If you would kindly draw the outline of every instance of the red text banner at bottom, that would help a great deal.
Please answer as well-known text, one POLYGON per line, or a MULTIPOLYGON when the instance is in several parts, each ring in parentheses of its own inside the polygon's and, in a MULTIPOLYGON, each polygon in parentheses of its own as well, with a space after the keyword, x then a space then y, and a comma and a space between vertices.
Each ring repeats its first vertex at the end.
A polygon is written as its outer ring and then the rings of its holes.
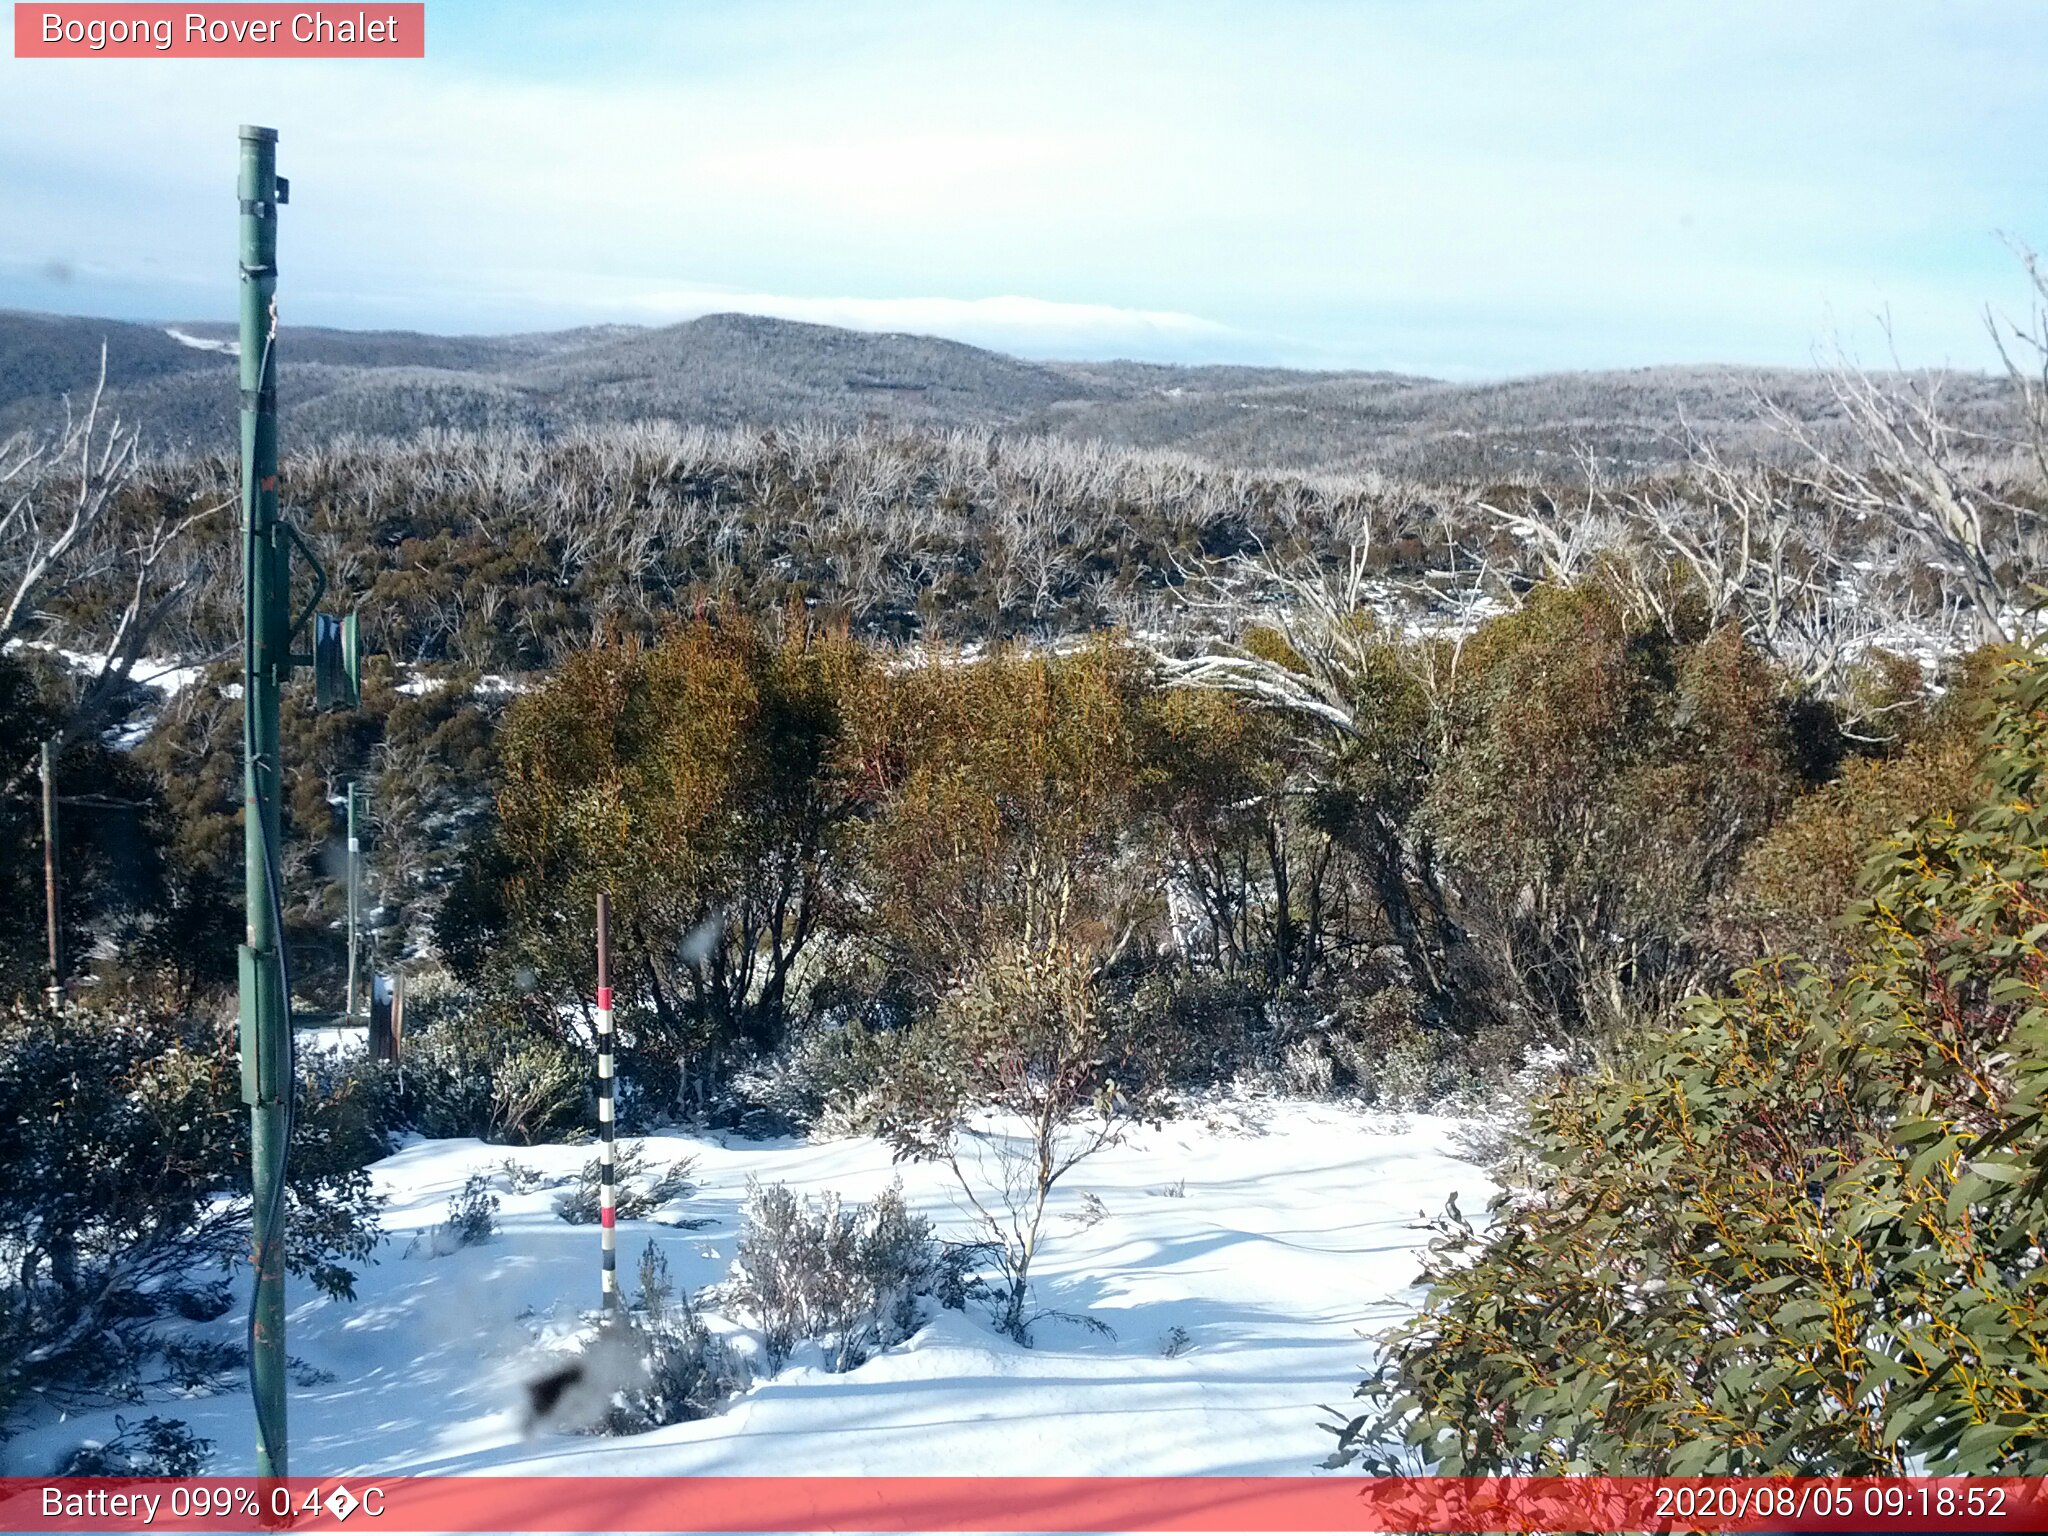
POLYGON ((355 1473, 345 1477, 284 1479, 0 1478, 0 1532, 244 1531, 503 1532, 1052 1532, 1522 1532, 1563 1531, 1887 1532, 2034 1531, 2048 1529, 2048 1480, 1961 1478, 1758 1478, 1754 1479, 1221 1477, 385 1477, 355 1473))

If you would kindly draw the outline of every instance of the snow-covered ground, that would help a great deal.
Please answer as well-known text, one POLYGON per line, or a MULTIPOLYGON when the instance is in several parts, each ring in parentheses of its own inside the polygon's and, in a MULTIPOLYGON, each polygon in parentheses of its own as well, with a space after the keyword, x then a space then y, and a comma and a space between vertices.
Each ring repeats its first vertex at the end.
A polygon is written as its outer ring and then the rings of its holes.
MULTIPOLYGON (((942 1311, 913 1339, 842 1375, 800 1364, 758 1381, 718 1416, 627 1439, 520 1432, 522 1389, 598 1296, 598 1229, 557 1219, 550 1190, 504 1195, 497 1234, 482 1245, 432 1257, 430 1231, 468 1175, 514 1160, 565 1177, 593 1155, 590 1146, 511 1149, 468 1141, 418 1141, 375 1166, 388 1234, 353 1303, 329 1301, 292 1282, 289 1353, 331 1379, 291 1389, 290 1437, 295 1474, 491 1471, 551 1474, 1305 1474, 1330 1450, 1317 1404, 1347 1401, 1370 1347, 1362 1339, 1413 1305, 1422 1212, 1436 1213, 1454 1190, 1469 1211, 1492 1191, 1484 1175, 1458 1153, 1458 1122, 1429 1116, 1393 1117, 1335 1105, 1248 1099, 1204 1107, 1081 1164, 1055 1193, 1036 1281, 1036 1303, 1099 1320, 1114 1336, 1048 1318, 1026 1349, 993 1332, 982 1310, 942 1311)), ((693 1156, 697 1191, 664 1213, 707 1221, 694 1231, 656 1222, 621 1223, 621 1271, 629 1296, 638 1254, 650 1239, 665 1252, 678 1283, 696 1289, 726 1276, 748 1177, 865 1200, 901 1174, 909 1201, 950 1235, 968 1235, 958 1201, 939 1169, 894 1165, 874 1139, 756 1142, 666 1134, 645 1139, 651 1162, 693 1156)), ((249 1472, 252 1431, 246 1395, 233 1391, 124 1409, 179 1417, 218 1443, 215 1473, 249 1472)), ((78 1442, 112 1433, 111 1410, 38 1425, 5 1447, 10 1472, 44 1472, 78 1442)), ((207 1328, 240 1343, 242 1276, 236 1310, 207 1328)))

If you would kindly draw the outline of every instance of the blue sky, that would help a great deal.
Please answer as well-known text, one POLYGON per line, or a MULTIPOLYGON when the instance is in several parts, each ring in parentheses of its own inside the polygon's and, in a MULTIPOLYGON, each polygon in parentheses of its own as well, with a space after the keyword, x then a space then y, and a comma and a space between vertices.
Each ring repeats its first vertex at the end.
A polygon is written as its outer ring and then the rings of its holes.
POLYGON ((159 320, 232 314, 234 125, 274 124, 295 194, 283 228, 281 311, 301 323, 493 332, 603 321, 665 323, 724 308, 944 335, 1032 355, 1382 367, 1461 377, 1675 362, 1806 363, 1839 343, 1868 361, 1993 366, 1982 311, 2023 304, 2020 270, 2000 235, 2048 247, 2048 6, 2031 0, 1739 3, 1278 0, 1242 4, 752 0, 748 3, 550 4, 430 0, 424 62, 37 61, 0 56, 0 305, 159 320))

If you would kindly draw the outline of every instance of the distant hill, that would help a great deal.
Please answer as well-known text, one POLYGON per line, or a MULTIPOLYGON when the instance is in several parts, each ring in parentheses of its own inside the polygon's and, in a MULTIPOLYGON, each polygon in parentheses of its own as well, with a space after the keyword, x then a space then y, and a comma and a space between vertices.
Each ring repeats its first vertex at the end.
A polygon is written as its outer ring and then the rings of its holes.
MULTIPOLYGON (((1243 366, 1187 367, 1129 362, 1038 363, 931 336, 868 333, 741 314, 718 314, 663 328, 613 326, 496 337, 292 328, 280 336, 280 394, 288 442, 353 434, 406 438, 428 428, 556 431, 579 424, 659 418, 721 426, 885 420, 932 426, 996 427, 1192 452, 1222 463, 1418 475, 1571 475, 1579 450, 1593 452, 1605 473, 1638 473, 1672 462, 1682 450, 1682 427, 1741 452, 1772 442, 1753 400, 1761 388, 1824 428, 1832 402, 1812 372, 1680 367, 1556 375, 1468 385, 1384 372, 1315 372, 1243 366)), ((111 405, 158 447, 231 445, 237 392, 232 326, 210 321, 160 326, 0 311, 0 432, 59 420, 64 396, 90 391, 106 342, 111 405)), ((1948 385, 1949 400, 1975 425, 1994 424, 2009 401, 2003 380, 1958 375, 1948 385)))
POLYGON ((220 356, 181 344, 161 328, 126 323, 0 310, 0 423, 19 423, 61 407, 62 396, 88 394, 97 380, 104 343, 110 384, 121 389, 176 375, 220 370, 220 356))

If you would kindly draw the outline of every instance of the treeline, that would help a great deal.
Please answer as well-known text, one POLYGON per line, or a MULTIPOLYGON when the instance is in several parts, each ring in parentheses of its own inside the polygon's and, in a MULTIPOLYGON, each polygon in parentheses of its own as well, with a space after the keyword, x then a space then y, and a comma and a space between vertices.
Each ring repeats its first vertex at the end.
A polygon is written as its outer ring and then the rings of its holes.
MULTIPOLYGON (((406 443, 348 441, 294 453, 285 468, 288 510, 309 533, 335 579, 336 599, 362 605, 376 648, 399 662, 507 673, 544 670, 614 627, 652 637, 678 613, 709 604, 769 615, 795 600, 876 640, 960 643, 991 638, 1050 636, 1157 618, 1170 588, 1203 562, 1256 549, 1334 551, 1358 525, 1376 519, 1394 538, 1387 555, 1423 565, 1444 507, 1429 494, 1382 505, 1372 482, 1228 470, 1176 453, 1138 453, 991 433, 794 427, 747 434, 648 423, 546 439, 515 433, 428 436, 406 443)), ((223 525, 183 554, 204 576, 163 634, 165 649, 208 655, 237 638, 235 546, 223 525)), ((162 461, 145 469, 124 510, 138 524, 171 507, 233 500, 234 468, 226 459, 162 461)), ((83 631, 102 621, 112 589, 88 582, 60 612, 83 631)))
MULTIPOLYGON (((1039 642, 1115 627, 1148 634, 1205 627, 1182 598, 1190 580, 1238 556, 1338 567, 1362 550, 1382 613, 1440 622, 1461 596, 1575 576, 1605 550, 1642 563, 1693 562, 1707 587, 1775 580, 1775 606, 1838 648, 1903 625, 1941 642, 1959 629, 1953 596, 1987 577, 2014 591, 2041 564, 2024 466, 1964 435, 1911 438, 1911 402, 1889 401, 1867 425, 1872 441, 1902 443, 1891 461, 1856 452, 1835 465, 1789 440, 1780 464, 1730 466, 1702 445, 1684 470, 1581 487, 1559 480, 1427 481, 1234 469, 1172 451, 1136 451, 995 433, 801 427, 742 433, 647 423, 544 438, 519 433, 429 434, 407 443, 344 441, 294 452, 285 467, 286 508, 311 537, 333 577, 333 602, 361 606, 373 647, 401 665, 507 674, 543 671, 613 629, 653 638, 676 614, 714 606, 768 617, 792 602, 879 643, 1039 642), (1939 519, 1950 501, 1964 510, 1966 549, 1939 519)), ((154 636, 154 654, 216 655, 238 641, 233 464, 218 457, 143 463, 123 491, 105 543, 116 547, 197 508, 225 509, 192 527, 160 561, 151 586, 185 591, 154 636)), ((122 561, 113 556, 54 596, 42 634, 83 649, 108 631, 126 594, 122 561)))
MULTIPOLYGON (((598 891, 612 894, 625 1057, 649 1112, 767 1110, 782 1087, 816 1110, 886 1058, 885 1042, 1021 955, 1078 966, 1101 1005, 1138 1015, 1187 1083, 1268 1069, 1298 1086, 1419 1102, 1466 1090, 1539 1040, 1600 1040, 1731 974, 1757 943, 1824 927, 1839 895, 1823 872, 1854 862, 1867 795, 1845 805, 1833 783, 1844 771, 1893 784, 1895 801, 1944 792, 1943 751, 1967 711, 1967 689, 1935 702, 1900 675, 1896 737, 1877 749, 1793 694, 1733 625, 1708 628, 1682 601, 1657 625, 1634 623, 1612 588, 1547 588, 1466 639, 1359 636, 1346 729, 1242 690, 1191 684, 1171 659, 1109 636, 1063 652, 1015 649, 904 660, 794 612, 774 625, 739 616, 691 621, 653 644, 622 636, 580 653, 503 720, 496 818, 471 851, 437 920, 436 944, 462 982, 501 1006, 508 1028, 564 1040, 592 986, 591 916, 598 891), (769 1091, 741 1072, 780 1062, 769 1091)), ((1277 631, 1251 631, 1247 651, 1300 678, 1310 666, 1277 631)))

